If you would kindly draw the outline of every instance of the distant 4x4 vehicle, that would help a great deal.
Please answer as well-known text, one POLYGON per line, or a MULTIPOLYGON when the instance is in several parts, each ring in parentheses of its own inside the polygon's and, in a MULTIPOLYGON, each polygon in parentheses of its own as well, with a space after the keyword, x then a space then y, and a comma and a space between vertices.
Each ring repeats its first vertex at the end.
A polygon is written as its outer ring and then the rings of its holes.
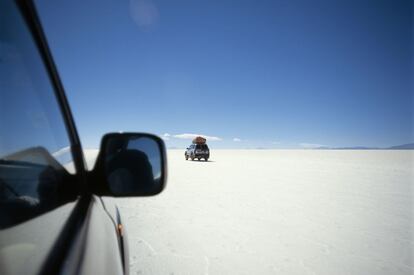
POLYGON ((193 140, 193 144, 192 144, 186 149, 185 154, 185 158, 187 161, 190 157, 191 160, 197 159, 199 160, 203 159, 207 162, 210 156, 210 151, 205 139, 201 137, 198 137, 193 140))

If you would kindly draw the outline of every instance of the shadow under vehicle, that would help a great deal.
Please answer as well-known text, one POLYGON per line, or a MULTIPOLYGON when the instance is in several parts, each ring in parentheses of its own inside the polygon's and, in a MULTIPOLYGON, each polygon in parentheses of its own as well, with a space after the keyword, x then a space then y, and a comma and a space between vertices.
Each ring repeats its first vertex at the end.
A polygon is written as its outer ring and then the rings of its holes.
POLYGON ((166 152, 164 143, 158 136, 142 133, 109 133, 103 137, 95 166, 91 171, 87 170, 85 158, 67 99, 34 7, 32 1, 18 1, 0 0, 0 274, 128 274, 129 270, 127 234, 120 213, 110 197, 127 197, 156 195, 164 189, 166 181, 166 152))

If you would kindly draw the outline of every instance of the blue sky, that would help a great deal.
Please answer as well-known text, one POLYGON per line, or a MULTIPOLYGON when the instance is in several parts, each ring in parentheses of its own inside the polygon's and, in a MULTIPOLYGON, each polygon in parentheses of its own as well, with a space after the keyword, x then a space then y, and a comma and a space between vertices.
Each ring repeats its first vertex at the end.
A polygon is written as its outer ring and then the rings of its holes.
POLYGON ((42 21, 72 107, 84 147, 96 147, 105 131, 144 131, 166 136, 168 146, 183 147, 190 143, 190 134, 203 134, 209 137, 211 148, 297 148, 321 145, 334 146, 390 146, 414 141, 413 56, 413 1, 388 0, 298 1, 224 1, 151 1, 147 0, 121 1, 110 0, 90 1, 52 1, 36 0, 42 21))

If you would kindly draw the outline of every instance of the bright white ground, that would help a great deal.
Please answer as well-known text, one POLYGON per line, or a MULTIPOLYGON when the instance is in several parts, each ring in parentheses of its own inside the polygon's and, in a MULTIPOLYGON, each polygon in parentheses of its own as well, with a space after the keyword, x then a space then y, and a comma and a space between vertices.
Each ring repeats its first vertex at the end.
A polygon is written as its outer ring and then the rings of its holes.
POLYGON ((168 152, 169 162, 169 179, 167 189, 158 197, 117 200, 128 229, 130 245, 131 274, 342 274, 414 274, 413 196, 414 192, 414 151, 328 151, 306 150, 218 150, 212 152, 211 162, 185 161, 183 151, 172 150, 168 152))

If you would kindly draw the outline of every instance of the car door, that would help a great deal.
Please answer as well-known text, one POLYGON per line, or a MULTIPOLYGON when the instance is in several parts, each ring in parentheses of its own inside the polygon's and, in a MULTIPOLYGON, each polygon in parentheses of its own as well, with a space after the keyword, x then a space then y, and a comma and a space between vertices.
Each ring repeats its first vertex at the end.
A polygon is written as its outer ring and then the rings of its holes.
POLYGON ((28 1, 15 1, 0 0, 0 245, 0 274, 54 274, 58 273, 75 274, 123 274, 123 269, 120 248, 120 239, 115 226, 116 222, 110 218, 100 198, 90 194, 86 187, 86 172, 80 144, 67 102, 32 3, 28 1))

